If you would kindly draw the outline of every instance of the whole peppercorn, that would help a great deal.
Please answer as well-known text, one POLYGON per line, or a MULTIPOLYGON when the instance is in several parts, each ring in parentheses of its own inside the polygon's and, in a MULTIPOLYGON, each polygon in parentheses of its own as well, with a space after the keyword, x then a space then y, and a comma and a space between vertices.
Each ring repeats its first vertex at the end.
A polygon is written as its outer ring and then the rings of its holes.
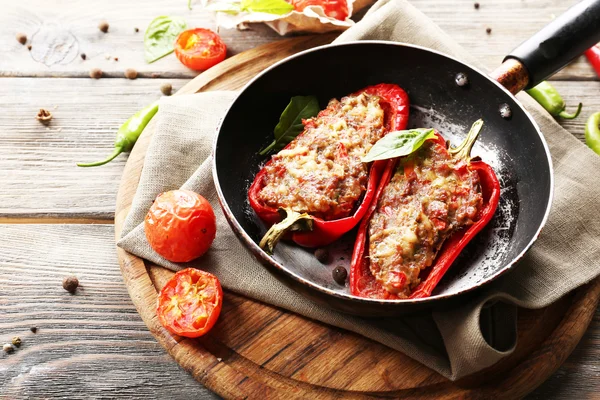
POLYGON ((12 338, 12 344, 17 347, 20 347, 22 342, 21 338, 17 336, 16 336, 12 338))
POLYGON ((92 68, 94 69, 91 69, 89 74, 90 78, 96 79, 100 79, 102 77, 103 73, 101 69, 97 68, 92 68))
POLYGON ((491 34, 492 30, 489 26, 487 29, 486 27, 486 32, 487 34, 491 34))
POLYGON ((36 333, 38 329, 37 327, 31 327, 30 329, 32 333, 36 333))
POLYGON ((348 274, 346 268, 342 266, 338 266, 332 271, 332 275, 335 282, 341 285, 344 285, 348 274))
POLYGON ((25 45, 27 41, 27 36, 23 33, 17 33, 16 35, 16 39, 20 44, 25 45))
POLYGON ((14 347, 9 343, 7 343, 3 345, 3 351, 7 353, 12 353, 14 351, 14 347))
POLYGON ((128 79, 136 79, 138 75, 137 71, 135 69, 129 68, 124 71, 124 76, 128 79))
POLYGON ((477 9, 479 9, 480 8, 480 4, 477 2, 474 3, 474 8, 477 9))
POLYGON ((27 45, 27 48, 30 52, 32 48, 32 47, 31 43, 30 45, 27 45))
POLYGON ((118 57, 114 57, 114 61, 117 61, 118 63, 119 59, 118 57))
POLYGON ((109 25, 107 21, 101 21, 98 26, 99 30, 103 32, 103 33, 107 33, 109 28, 109 25))
POLYGON ((68 277, 64 278, 62 285, 64 289, 72 294, 74 294, 76 290, 79 285, 79 281, 78 280, 75 276, 70 276, 72 277, 68 277))
POLYGON ((329 258, 329 253, 327 249, 323 248, 319 248, 314 252, 314 256, 316 257, 318 261, 324 264, 328 262, 329 258))
POLYGON ((81 53, 80 56, 82 59, 82 60, 86 60, 86 56, 87 57, 85 53, 81 53))
POLYGON ((135 27, 134 30, 134 32, 137 32, 135 33, 139 32, 139 28, 135 27))
POLYGON ((160 91, 166 96, 170 96, 172 92, 172 85, 169 83, 163 83, 160 87, 160 91))

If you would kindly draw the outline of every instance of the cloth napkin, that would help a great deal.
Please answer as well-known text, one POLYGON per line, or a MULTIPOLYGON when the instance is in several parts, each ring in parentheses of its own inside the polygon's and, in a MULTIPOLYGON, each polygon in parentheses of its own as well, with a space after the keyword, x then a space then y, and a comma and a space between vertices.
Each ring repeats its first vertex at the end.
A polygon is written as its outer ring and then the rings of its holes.
MULTIPOLYGON (((365 336, 404 353, 450 379, 455 380, 490 366, 511 353, 515 348, 517 306, 533 309, 547 306, 575 288, 588 282, 600 274, 600 218, 594 218, 600 201, 600 187, 596 178, 600 175, 600 158, 555 122, 547 113, 525 94, 517 96, 537 121, 549 144, 555 172, 555 197, 551 214, 541 237, 516 268, 491 284, 474 299, 456 309, 402 318, 364 319, 336 312, 313 303, 282 284, 260 265, 239 241, 229 227, 218 203, 211 173, 211 148, 218 121, 237 93, 231 92, 210 92, 162 99, 157 117, 157 129, 148 150, 139 186, 118 245, 131 253, 173 270, 192 266, 214 273, 229 290, 365 336), (198 192, 210 201, 217 215, 217 236, 210 251, 198 260, 186 265, 170 263, 155 253, 146 240, 142 222, 156 195, 180 187, 198 192)), ((381 0, 373 6, 361 21, 338 37, 337 42, 367 39, 376 39, 408 42, 442 51, 474 65, 473 59, 425 16, 404 0, 381 0)))

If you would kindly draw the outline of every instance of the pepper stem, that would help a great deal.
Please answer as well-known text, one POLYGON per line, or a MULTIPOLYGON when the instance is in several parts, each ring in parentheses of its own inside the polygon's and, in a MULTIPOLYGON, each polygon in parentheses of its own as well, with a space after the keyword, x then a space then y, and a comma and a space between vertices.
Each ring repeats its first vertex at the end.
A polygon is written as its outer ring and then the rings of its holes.
POLYGON ((558 116, 564 119, 573 119, 577 117, 580 113, 582 109, 582 103, 579 103, 578 107, 575 113, 573 114, 568 113, 564 110, 559 113, 558 116))
POLYGON ((275 247, 282 237, 289 231, 296 231, 313 230, 313 219, 308 213, 299 213, 288 208, 278 210, 281 212, 285 212, 286 216, 282 221, 271 226, 258 245, 268 253, 272 254, 275 247))
POLYGON ((89 167, 100 166, 105 164, 111 161, 124 151, 122 147, 115 147, 114 151, 109 157, 104 160, 96 162, 90 163, 77 163, 77 166, 82 167, 89 167))
POLYGON ((484 120, 480 119, 474 122, 469 132, 464 140, 458 147, 452 148, 448 150, 450 154, 459 159, 466 161, 470 161, 470 154, 473 146, 476 141, 481 130, 483 126, 483 121, 484 120))

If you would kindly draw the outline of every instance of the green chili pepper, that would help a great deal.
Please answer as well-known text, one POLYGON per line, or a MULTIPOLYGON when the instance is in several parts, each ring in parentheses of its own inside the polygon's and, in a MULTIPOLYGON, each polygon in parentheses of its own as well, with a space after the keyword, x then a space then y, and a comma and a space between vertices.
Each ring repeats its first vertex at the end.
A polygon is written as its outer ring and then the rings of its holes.
POLYGON ((566 119, 574 119, 580 114, 582 107, 582 103, 579 103, 577 110, 574 114, 570 114, 565 111, 566 107, 566 103, 555 88, 547 82, 544 81, 526 92, 530 95, 554 117, 560 117, 566 119))
POLYGON ((158 100, 150 105, 140 110, 119 127, 114 144, 115 150, 109 157, 102 161, 90 163, 78 163, 78 167, 91 167, 103 165, 111 161, 123 152, 130 152, 144 129, 149 122, 151 120, 158 110, 158 100))
POLYGON ((600 155, 600 112, 596 112, 589 117, 586 124, 585 131, 585 136, 586 144, 595 152, 600 155))

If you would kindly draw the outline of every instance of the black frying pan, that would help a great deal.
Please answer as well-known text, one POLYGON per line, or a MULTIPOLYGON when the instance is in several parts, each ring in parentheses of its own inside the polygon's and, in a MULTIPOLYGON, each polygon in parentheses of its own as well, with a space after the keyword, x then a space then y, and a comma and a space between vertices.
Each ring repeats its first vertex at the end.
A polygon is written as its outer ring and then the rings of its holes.
POLYGON ((349 313, 373 316, 393 315, 451 304, 452 300, 491 281, 514 266, 536 239, 549 214, 553 189, 553 176, 550 155, 544 138, 535 122, 513 95, 542 81, 600 40, 600 0, 586 0, 573 7, 511 53, 491 77, 472 67, 444 54, 417 46, 389 42, 365 41, 319 47, 289 57, 261 73, 242 90, 229 109, 220 126, 214 149, 214 179, 222 207, 230 224, 242 242, 281 280, 316 301, 349 313), (338 265, 349 266, 355 232, 329 247, 333 260, 327 266, 318 262, 311 251, 286 242, 279 243, 272 258, 257 246, 266 229, 248 205, 247 189, 266 159, 256 153, 272 140, 272 131, 290 98, 296 95, 316 95, 324 109, 329 99, 342 97, 366 86, 383 82, 399 84, 409 94, 411 105, 410 127, 433 127, 457 145, 475 120, 483 118, 485 125, 472 154, 479 155, 494 168, 501 181, 502 191, 500 203, 494 219, 462 253, 430 298, 386 301, 360 298, 350 295, 348 287, 342 287, 333 281, 331 271, 338 265), (456 86, 455 75, 462 72, 467 75, 470 83, 467 88, 456 86), (500 115, 499 107, 507 103, 513 114, 508 120, 500 115))

